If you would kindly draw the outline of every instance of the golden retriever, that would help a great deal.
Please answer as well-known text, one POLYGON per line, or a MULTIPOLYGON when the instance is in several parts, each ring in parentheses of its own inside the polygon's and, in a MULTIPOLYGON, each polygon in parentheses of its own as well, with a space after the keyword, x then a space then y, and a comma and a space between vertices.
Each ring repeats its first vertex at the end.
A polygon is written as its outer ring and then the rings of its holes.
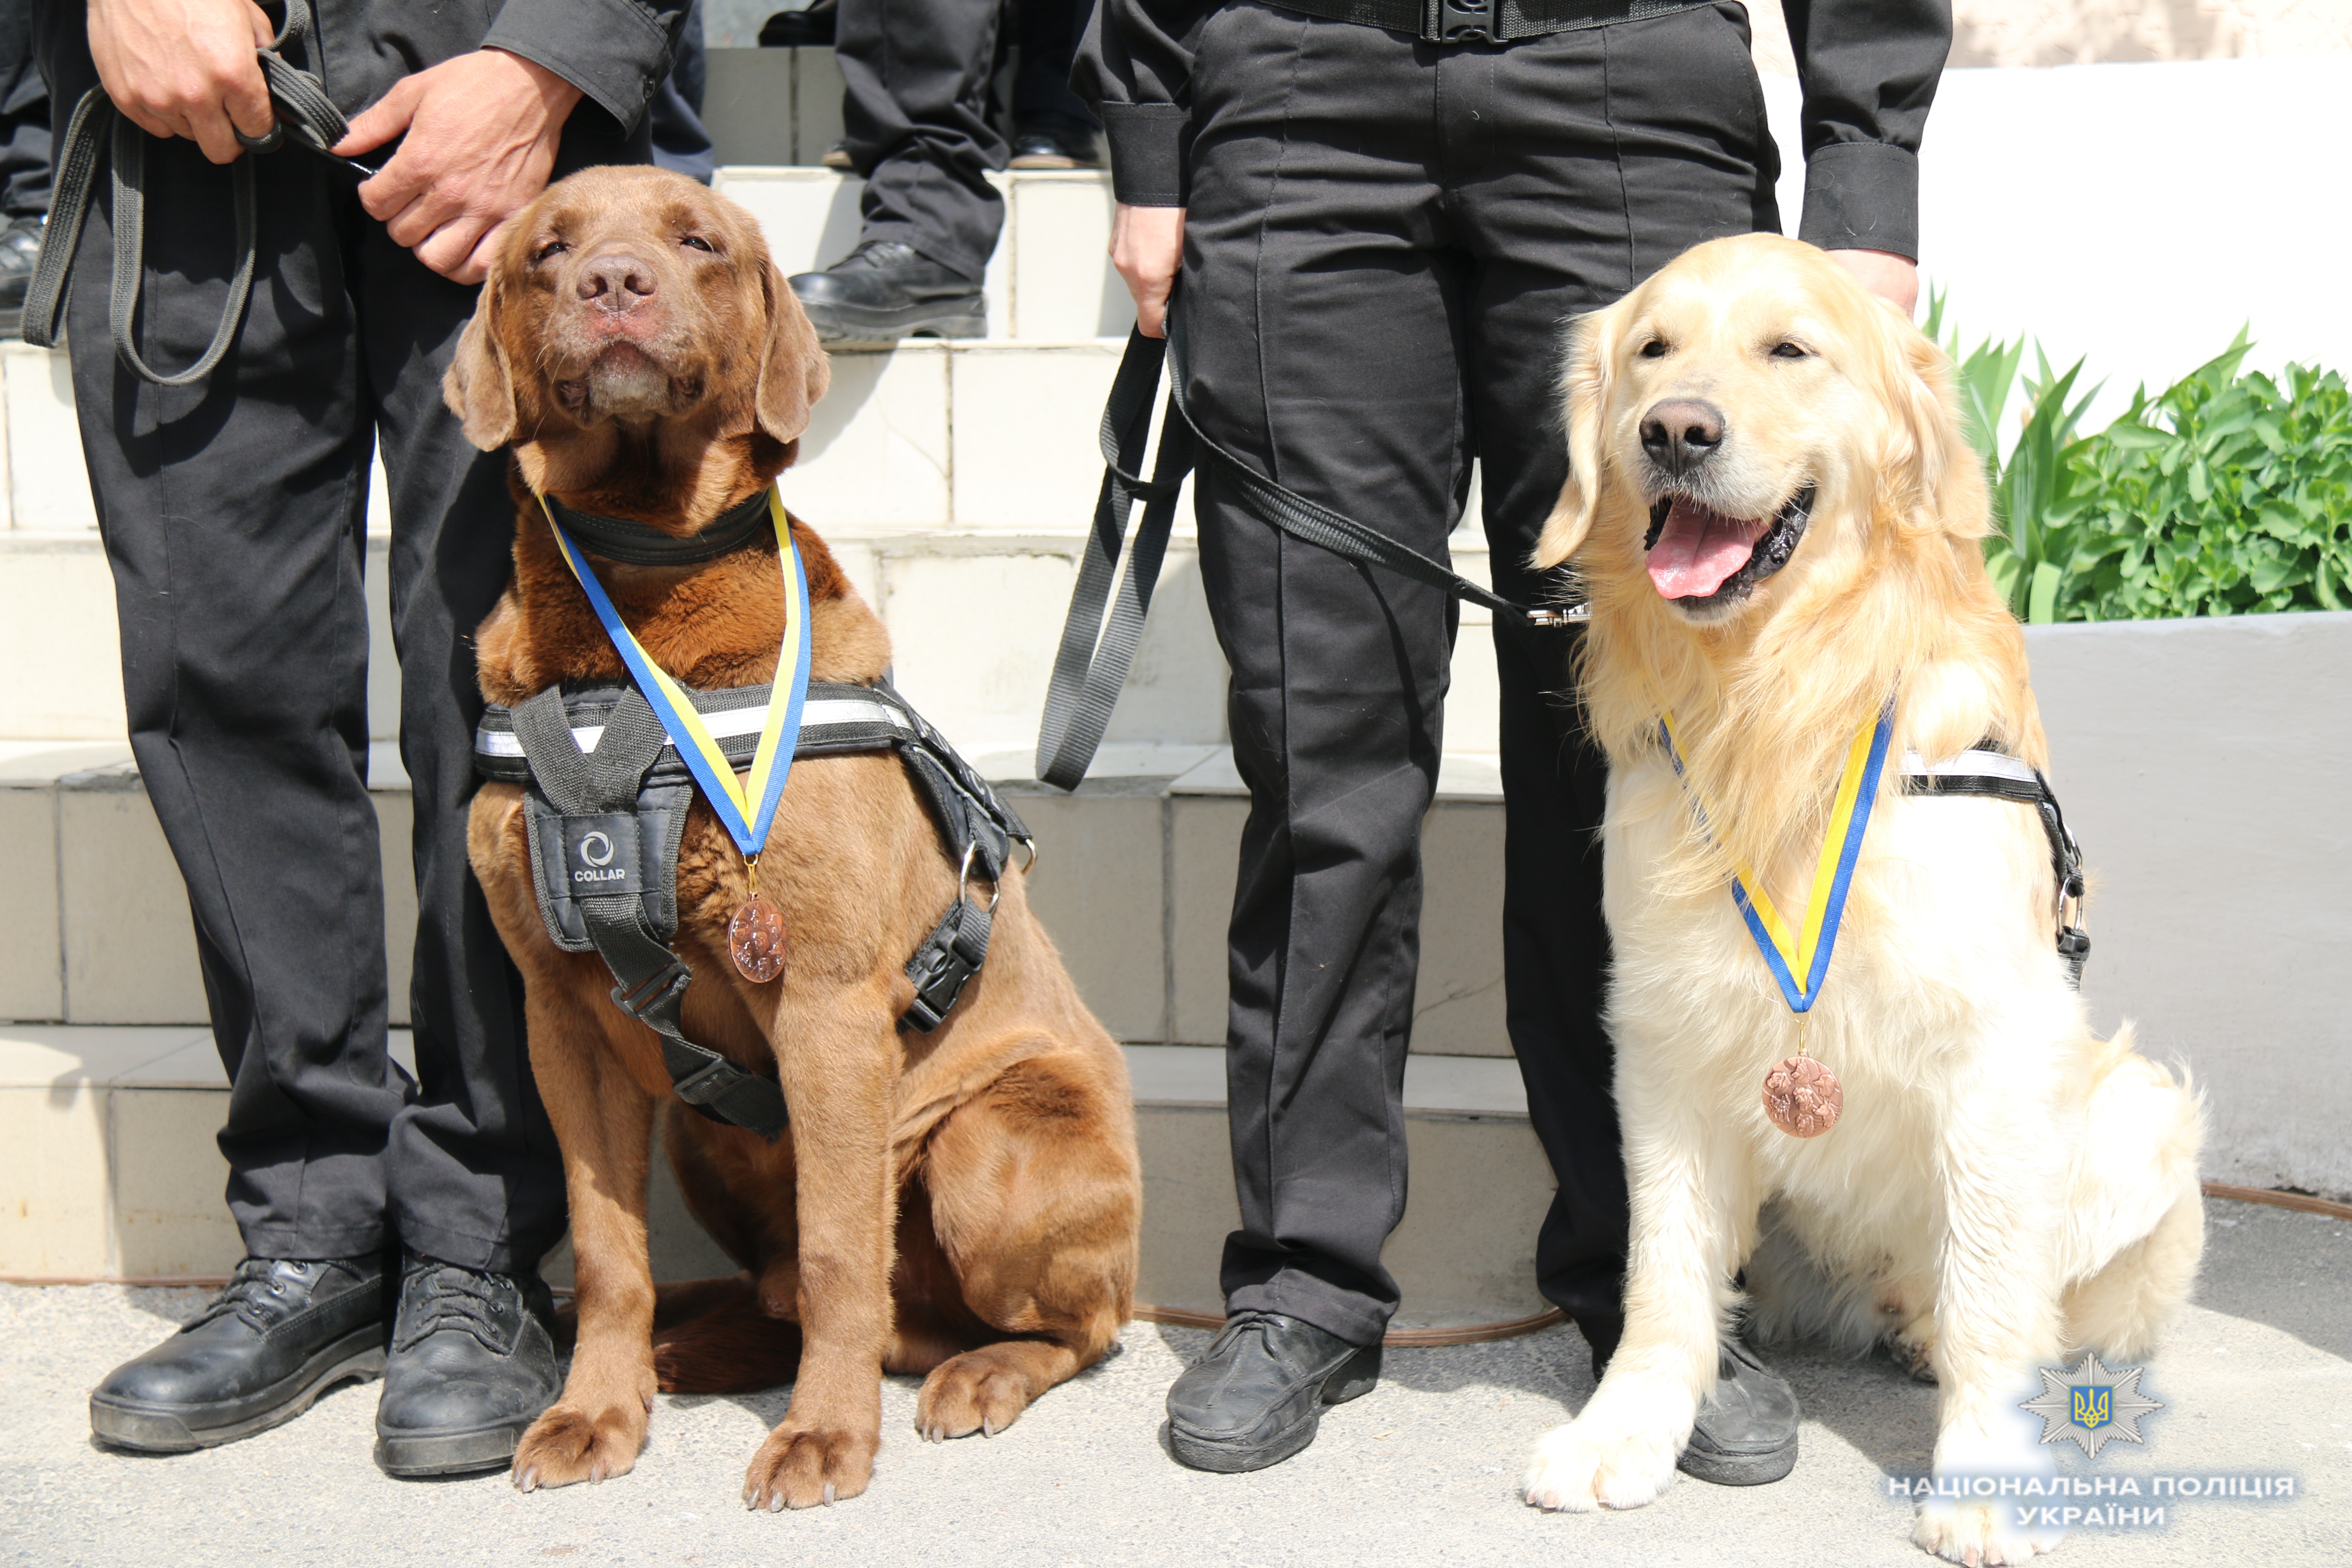
MULTIPOLYGON (((897 755, 885 752, 812 757, 793 767, 762 858, 761 892, 782 906, 792 949, 781 979, 753 984, 727 960, 729 914, 747 897, 743 860, 698 795, 683 832, 675 948, 693 971, 684 1019, 690 1038, 782 1083, 792 1121, 777 1144, 693 1114, 673 1097, 656 1034, 617 1010, 603 960, 554 944, 535 902, 520 785, 487 784, 471 807, 469 858, 526 986, 530 1059, 562 1149, 577 1266, 578 1344, 562 1395, 521 1437, 511 1473, 524 1490, 627 1472, 643 1447, 656 1386, 717 1393, 796 1379, 789 1412, 752 1458, 741 1495, 751 1508, 803 1507, 862 1492, 878 1444, 881 1373, 924 1373, 917 1425, 932 1439, 1004 1428, 1041 1393, 1100 1358, 1130 1314, 1141 1192, 1125 1059, 1081 999, 1009 866, 997 888, 987 962, 934 1033, 895 1027, 914 991, 901 967, 959 892, 959 868, 897 755), (745 1274, 660 1293, 649 1277, 646 1223, 650 1130, 666 1104, 665 1142, 691 1209, 745 1274)), ((513 584, 478 630, 479 682, 488 700, 512 706, 558 682, 624 683, 625 667, 560 554, 537 494, 684 537, 764 489, 793 458, 829 364, 749 214, 688 179, 649 169, 600 168, 554 184, 509 227, 445 385, 470 440, 486 450, 510 445, 518 518, 513 584)), ((653 660, 688 688, 734 687, 772 679, 787 607, 773 534, 698 566, 590 563, 653 660)), ((871 685, 891 664, 888 637, 813 531, 790 523, 809 579, 814 679, 871 685)))
MULTIPOLYGON (((1584 1411, 1537 1444, 1522 1484, 1530 1503, 1574 1511, 1648 1504, 1666 1486, 1714 1377, 1744 1268, 1752 1326, 1769 1337, 1820 1331, 1860 1347, 1882 1338, 1941 1386, 1934 1470, 1944 1479, 2047 1471, 2037 1424, 2017 1405, 2041 1390, 2033 1371, 2086 1347, 2125 1361, 2144 1356, 2185 1296, 2202 1245, 2200 1108, 2189 1089, 2116 1038, 2096 1038, 2058 953, 2052 858, 2034 810, 2003 800, 1906 795, 1890 763, 1856 864, 1843 935, 1809 1022, 1809 1049, 1843 1082, 1843 1115, 1822 1136, 1790 1137, 1768 1120, 1759 1089, 1769 1068, 1797 1051, 1797 1028, 1726 888, 1734 867, 1752 867, 1781 911, 1804 910, 1848 747, 1893 699, 1893 754, 1943 760, 1981 744, 2048 767, 2021 630, 1990 586, 1979 543, 1990 527, 1982 468, 1959 434, 1945 357, 1815 248, 1775 236, 1705 243, 1573 331, 1564 389, 1572 475, 1538 542, 1539 564, 1573 561, 1593 605, 1579 679, 1612 768, 1604 827, 1605 906, 1615 955, 1609 1002, 1633 1216, 1624 1338, 1584 1411), (1682 777, 1659 736, 1667 714, 1681 745, 1682 777)), ((1915 1540, 1966 1563, 2017 1563, 2055 1543, 1996 1500, 1923 1502, 1915 1540)))

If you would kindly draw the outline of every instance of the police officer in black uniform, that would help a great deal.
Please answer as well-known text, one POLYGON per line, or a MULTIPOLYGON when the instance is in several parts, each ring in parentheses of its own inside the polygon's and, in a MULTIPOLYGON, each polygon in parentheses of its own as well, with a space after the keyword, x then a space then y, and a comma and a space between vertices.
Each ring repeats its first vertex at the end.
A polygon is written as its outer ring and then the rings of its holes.
MULTIPOLYGON (((1525 605, 1558 596, 1525 563, 1566 475, 1554 412, 1562 322, 1610 302, 1695 242, 1779 226, 1777 169, 1743 7, 1730 0, 1102 0, 1074 79, 1106 123, 1118 204, 1112 255, 1155 336, 1172 281, 1190 353, 1190 401, 1204 433, 1291 489, 1436 556, 1462 513, 1476 461, 1496 592, 1525 605)), ((1399 1292, 1380 1255, 1407 1196, 1401 1092, 1418 957, 1421 825, 1435 789, 1455 608, 1438 589, 1303 544, 1255 518, 1213 464, 1196 476, 1202 577, 1231 675, 1229 729, 1252 799, 1231 926, 1228 1101, 1242 1221, 1223 1258, 1228 1326, 1168 1396, 1174 1453, 1191 1466, 1240 1471, 1276 1463, 1311 1442, 1322 1406, 1369 1389, 1399 1292)), ((1570 635, 1496 621, 1507 819, 1504 942, 1508 1031, 1559 1191, 1538 1240, 1538 1285, 1607 1359, 1621 1330, 1627 1201, 1600 1001, 1608 945, 1599 901, 1603 765, 1568 696, 1570 635)), ((1807 195, 1799 231, 1908 310, 1916 301, 1916 150, 1951 37, 1948 0, 1784 0, 1804 98, 1807 195)), ((1684 1468, 1727 1483, 1777 1479, 1793 1463, 1799 1415, 1792 1394, 1733 1340, 1684 1468)))
POLYGON ((385 160, 373 176, 300 145, 247 152, 278 120, 255 51, 287 18, 241 0, 43 0, 36 23, 58 129, 95 84, 144 136, 144 266, 128 348, 165 378, 197 363, 223 316, 241 252, 233 192, 240 161, 255 180, 254 283, 225 358, 192 384, 159 385, 134 371, 110 337, 110 275, 116 210, 103 169, 72 265, 66 320, 84 450, 117 592, 130 734, 143 782, 186 884, 215 1038, 233 1087, 225 1131, 229 1205, 250 1256, 194 1324, 110 1374, 91 1395, 96 1435, 128 1448, 178 1450, 230 1441, 298 1415, 331 1383, 383 1370, 376 1458, 396 1476, 498 1467, 561 1386, 539 1264, 566 1223, 561 1160, 526 1060, 521 992, 466 861, 471 734, 480 709, 470 637, 508 580, 513 523, 503 456, 473 450, 442 402, 440 381, 472 308, 496 227, 560 174, 591 163, 646 160, 646 106, 667 69, 686 0, 317 0, 316 26, 287 51, 355 121, 341 153, 385 160), (413 788, 418 921, 411 1002, 417 1081, 388 1061, 384 913, 377 823, 367 788, 367 618, 362 584, 370 456, 380 451, 389 486, 391 606, 402 675, 401 752, 413 788))

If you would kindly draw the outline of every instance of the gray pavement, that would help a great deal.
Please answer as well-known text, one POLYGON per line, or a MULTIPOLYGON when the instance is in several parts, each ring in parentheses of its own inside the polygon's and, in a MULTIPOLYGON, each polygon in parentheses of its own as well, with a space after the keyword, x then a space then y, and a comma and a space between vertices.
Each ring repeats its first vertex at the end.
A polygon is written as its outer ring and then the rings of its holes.
MULTIPOLYGON (((662 1397, 635 1472, 604 1484, 520 1496, 499 1476, 397 1484, 371 1465, 373 1385, 340 1389, 296 1423, 243 1444, 196 1455, 147 1458, 100 1450, 88 1438, 85 1394, 95 1379, 195 1310, 198 1292, 86 1288, 0 1288, 0 1353, 10 1397, 0 1407, 0 1563, 199 1567, 215 1563, 324 1562, 341 1568, 413 1563, 949 1564, 1915 1564, 1932 1561, 1907 1543, 1907 1504, 1887 1498, 1886 1477, 1925 1468, 1936 1396, 1886 1363, 1796 1352, 1776 1357, 1809 1414, 1800 1468, 1780 1485, 1737 1491, 1683 1480, 1653 1507, 1619 1515, 1542 1516, 1517 1502, 1513 1489, 1528 1440, 1580 1406, 1592 1384, 1582 1341, 1568 1329, 1499 1343, 1391 1354, 1381 1388, 1327 1416, 1318 1444, 1294 1461, 1252 1477, 1203 1476, 1166 1458, 1160 1398, 1203 1333, 1134 1324, 1118 1356, 1047 1396, 998 1437, 926 1446, 912 1434, 913 1381, 887 1384, 883 1453, 865 1497, 802 1514, 747 1515, 736 1501, 745 1461, 787 1404, 785 1391, 737 1398, 662 1397)), ((2075 1530, 2053 1561, 2061 1564, 2347 1564, 2352 1551, 2352 1222, 2216 1202, 2204 1285, 2146 1384, 2168 1407, 2146 1421, 2149 1446, 2068 1467, 2090 1475, 2294 1474, 2292 1500, 2171 1500, 2162 1531, 2075 1530)))

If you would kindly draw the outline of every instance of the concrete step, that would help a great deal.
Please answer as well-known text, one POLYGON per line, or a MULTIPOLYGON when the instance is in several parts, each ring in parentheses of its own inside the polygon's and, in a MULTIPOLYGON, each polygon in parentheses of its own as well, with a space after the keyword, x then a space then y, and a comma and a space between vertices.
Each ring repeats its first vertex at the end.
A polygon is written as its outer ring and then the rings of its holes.
MULTIPOLYGON (((1112 760, 1163 773, 1092 781, 1076 796, 1022 783, 1005 786, 1043 846, 1030 893, 1090 1005, 1117 1038, 1137 1042, 1216 1044, 1225 1037, 1225 935, 1245 799, 1227 752, 1213 746, 1127 746, 1112 760)), ((119 743, 79 742, 33 749, 26 742, 0 742, 0 1018, 79 1025, 201 1025, 207 1016, 190 923, 175 869, 128 751, 119 743)), ((1495 771, 1475 758, 1453 758, 1429 826, 1429 871, 1415 1049, 1441 1055, 1507 1055, 1499 981, 1501 811, 1495 771)), ((407 852, 411 804, 394 748, 378 742, 371 758, 387 892, 388 961, 394 1021, 404 1023, 415 904, 407 852)))
MULTIPOLYGON (((0 1210, 0 1280, 208 1279, 226 1274, 242 1251, 221 1199, 226 1168, 212 1139, 226 1110, 227 1088, 208 1033, 189 1028, 0 1028, 0 1188, 16 1200, 0 1210)), ((1506 1060, 1429 1057, 1410 1063, 1405 1088, 1412 1204, 1383 1255, 1405 1293, 1398 1328, 1459 1328, 1523 1320, 1544 1310, 1533 1288, 1533 1239, 1554 1184, 1529 1128, 1517 1066, 1506 1060)), ((1147 1192, 1139 1303, 1182 1312, 1219 1312, 1218 1260, 1225 1234, 1238 1223, 1225 1120, 1222 1050, 1161 1046, 1129 1047, 1147 1192)), ((649 1230, 656 1278, 675 1280, 731 1272, 734 1267, 688 1215, 664 1159, 656 1161, 649 1230)), ((568 1242, 548 1259, 546 1273, 560 1287, 572 1279, 568 1242)), ((407 1037, 394 1034, 393 1055, 411 1066, 407 1037)))

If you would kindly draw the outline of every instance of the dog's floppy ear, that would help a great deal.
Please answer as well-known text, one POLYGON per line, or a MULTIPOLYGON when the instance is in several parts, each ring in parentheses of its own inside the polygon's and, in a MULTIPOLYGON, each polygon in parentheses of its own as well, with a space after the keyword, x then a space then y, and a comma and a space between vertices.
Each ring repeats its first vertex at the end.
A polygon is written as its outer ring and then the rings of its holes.
POLYGON ((755 396, 755 418, 761 431, 782 444, 795 441, 808 426, 811 407, 830 385, 830 362, 804 312, 775 263, 764 263, 762 291, 767 311, 767 331, 755 396))
POLYGON ((1538 569, 1556 566, 1574 553, 1587 537, 1597 515, 1602 491, 1603 434, 1613 388, 1613 366, 1620 332, 1618 307, 1575 318, 1570 326, 1563 388, 1570 473, 1555 506, 1541 531, 1531 559, 1538 569))
POLYGON ((519 421, 512 381, 493 323, 497 289, 493 282, 483 287, 475 313, 465 327, 443 384, 445 404, 461 418, 463 433, 469 442, 484 451, 495 450, 511 441, 519 421))
POLYGON ((1897 514, 1963 537, 1979 537, 1990 528, 1981 464, 1961 430, 1948 359, 1936 343, 1890 308, 1883 307, 1882 406, 1887 410, 1890 426, 1884 471, 1897 505, 1897 514))

